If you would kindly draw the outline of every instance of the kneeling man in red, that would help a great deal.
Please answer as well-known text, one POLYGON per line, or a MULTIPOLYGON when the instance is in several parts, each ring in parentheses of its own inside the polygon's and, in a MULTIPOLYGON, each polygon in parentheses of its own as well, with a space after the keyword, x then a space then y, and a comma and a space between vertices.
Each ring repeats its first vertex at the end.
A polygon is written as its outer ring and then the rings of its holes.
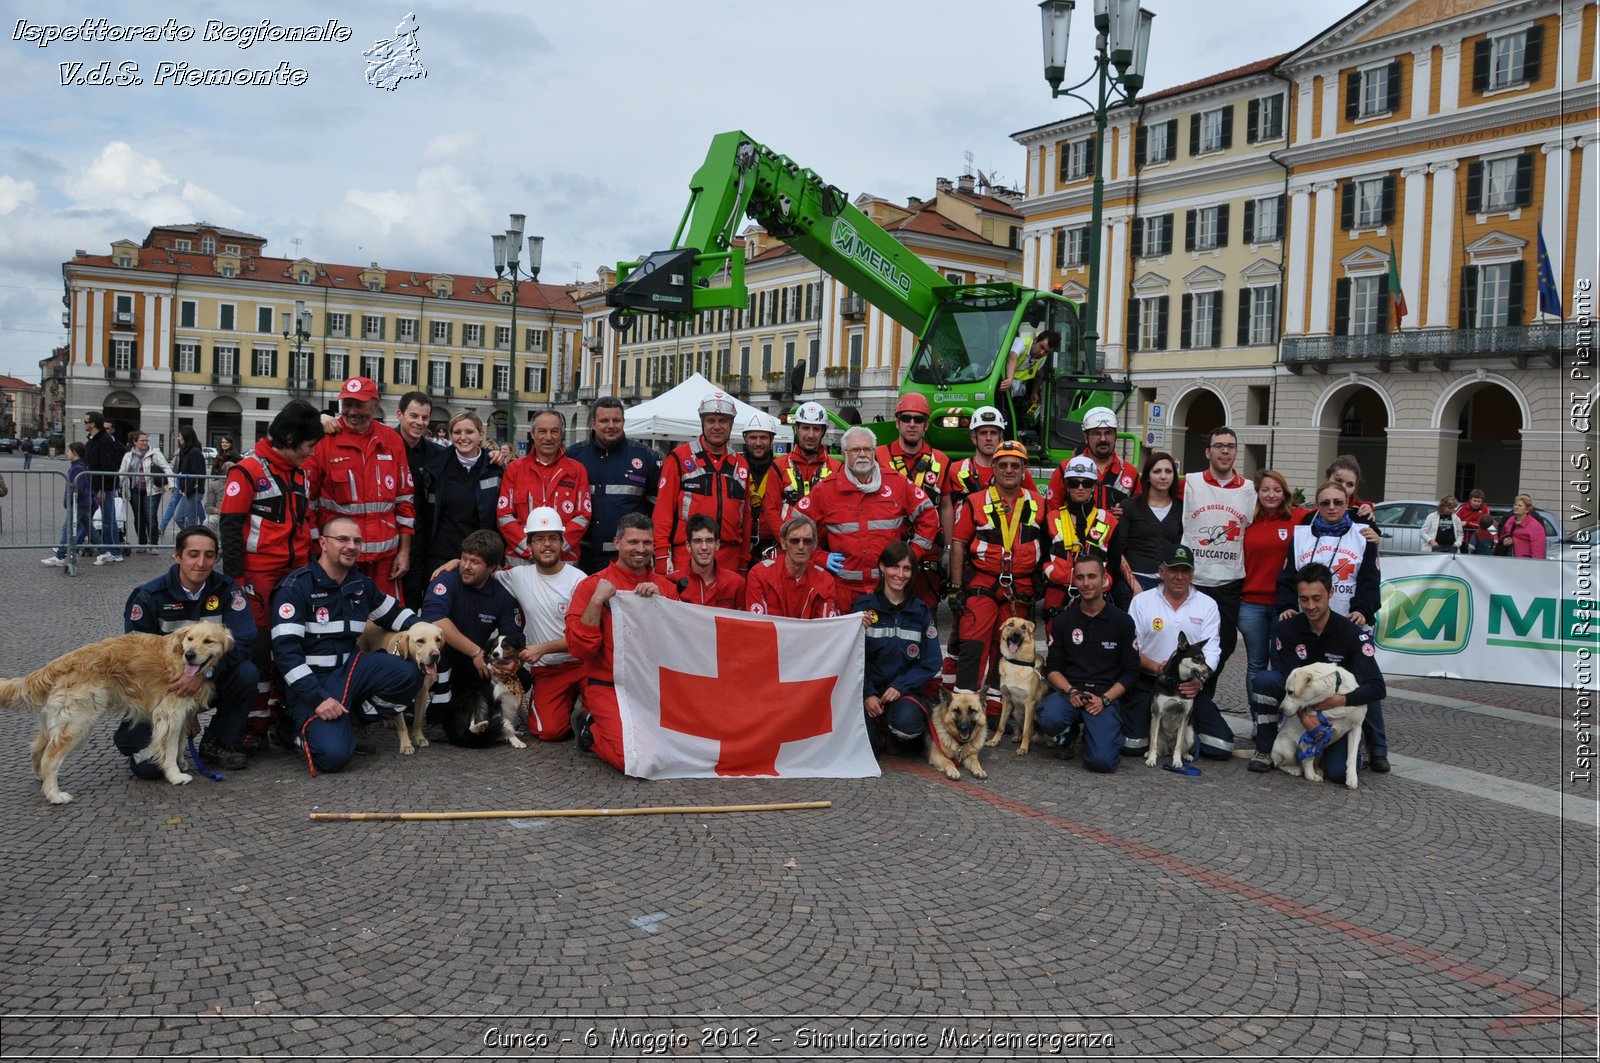
POLYGON ((624 517, 616 533, 618 561, 578 585, 565 621, 569 648, 585 664, 587 717, 577 725, 581 745, 588 731, 595 755, 627 774, 643 778, 687 778, 727 776, 866 777, 879 775, 860 709, 864 655, 861 619, 858 615, 822 620, 789 620, 681 604, 669 579, 653 575, 653 538, 647 517, 624 517))

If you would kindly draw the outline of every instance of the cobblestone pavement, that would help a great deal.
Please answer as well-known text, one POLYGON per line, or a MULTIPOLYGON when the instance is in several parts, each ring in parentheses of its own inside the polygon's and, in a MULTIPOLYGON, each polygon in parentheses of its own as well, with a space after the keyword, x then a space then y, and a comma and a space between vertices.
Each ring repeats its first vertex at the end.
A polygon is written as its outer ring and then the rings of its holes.
MULTIPOLYGON (((1596 1054, 1596 837, 1593 792, 1559 790, 1573 762, 1570 692, 1399 678, 1388 702, 1395 773, 1363 776, 1359 792, 1246 773, 1243 761, 1205 763, 1198 779, 1129 764, 1099 777, 1042 749, 1020 759, 1010 743, 985 754, 989 780, 948 782, 916 759, 888 758, 879 780, 637 782, 576 754, 572 744, 469 752, 438 743, 403 761, 388 743, 341 775, 311 779, 293 756, 265 753, 245 771, 179 788, 132 780, 109 743, 115 720, 102 720, 62 773, 74 804, 47 806, 27 768, 32 719, 0 713, 0 1053, 9 1058, 323 1055, 333 1058, 708 1056, 1026 1058, 1594 1058, 1596 1054), (310 810, 547 809, 831 800, 831 810, 759 814, 409 823, 309 823, 310 810)), ((166 563, 145 555, 68 578, 25 552, 0 550, 0 599, 9 636, 0 644, 0 675, 21 675, 68 647, 116 632, 126 591, 166 563)), ((1229 669, 1225 705, 1242 708, 1242 667, 1229 669)))

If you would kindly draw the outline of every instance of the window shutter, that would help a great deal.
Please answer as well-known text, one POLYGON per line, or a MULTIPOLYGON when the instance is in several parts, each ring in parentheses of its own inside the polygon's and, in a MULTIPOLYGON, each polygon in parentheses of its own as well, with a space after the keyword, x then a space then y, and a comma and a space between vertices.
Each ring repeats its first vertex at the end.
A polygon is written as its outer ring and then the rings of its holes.
POLYGON ((1518 326, 1523 325, 1524 315, 1523 310, 1524 296, 1525 264, 1522 260, 1511 264, 1509 281, 1507 325, 1518 326))
POLYGON ((446 328, 446 346, 454 346, 454 322, 448 322, 446 328))
POLYGON ((1354 180, 1345 180, 1341 185, 1340 228, 1345 231, 1353 230, 1355 226, 1355 207, 1356 189, 1354 180))
POLYGON ((1391 62, 1387 67, 1386 88, 1387 95, 1386 108, 1389 112, 1396 112, 1400 109, 1402 94, 1402 64, 1398 59, 1391 62))
POLYGON ((1218 291, 1209 295, 1213 310, 1210 343, 1211 347, 1216 348, 1221 347, 1222 323, 1224 304, 1222 293, 1218 291))
POLYGON ((1231 147, 1232 140, 1234 107, 1230 104, 1223 109, 1221 131, 1221 148, 1226 149, 1231 147))
POLYGON ((1336 283, 1334 335, 1339 336, 1349 335, 1349 326, 1352 282, 1350 278, 1339 278, 1336 283))
POLYGON ((1176 139, 1178 128, 1178 120, 1174 118, 1167 122, 1166 150, 1164 157, 1165 162, 1175 160, 1177 154, 1176 139))
POLYGON ((1168 345, 1169 308, 1170 296, 1162 295, 1156 302, 1158 313, 1158 322, 1156 340, 1156 349, 1165 350, 1168 345))
POLYGON ((1084 173, 1088 176, 1093 176, 1095 172, 1095 166, 1097 142, 1097 136, 1091 135, 1088 139, 1088 144, 1087 155, 1085 161, 1084 173))
POLYGON ((1517 158, 1516 173, 1515 203, 1519 207, 1531 205, 1534 180, 1534 154, 1525 151, 1517 158))
POLYGON ((1163 228, 1162 247, 1162 254, 1170 254, 1172 250, 1174 236, 1172 220, 1173 216, 1170 213, 1163 216, 1164 220, 1163 228))
POLYGON ((378 337, 380 341, 386 340, 386 335, 387 317, 379 317, 379 330, 378 337))
POLYGON ((1489 82, 1491 50, 1491 41, 1486 37, 1475 43, 1472 64, 1472 92, 1482 94, 1487 90, 1489 82))
POLYGON ((1054 260, 1054 267, 1059 270, 1063 268, 1064 264, 1064 260, 1066 237, 1066 231, 1063 229, 1056 229, 1054 236, 1054 243, 1055 247, 1054 260))
POLYGON ((1197 113, 1190 116, 1189 140, 1189 154, 1193 156, 1199 154, 1200 144, 1200 115, 1197 113))
POLYGON ((1258 140, 1257 131, 1261 103, 1260 99, 1252 99, 1248 102, 1247 111, 1247 120, 1246 143, 1254 143, 1258 140))
POLYGON ((1470 214, 1475 214, 1482 211, 1483 162, 1475 161, 1468 165, 1466 188, 1466 211, 1470 214))
POLYGON ((1058 182, 1063 183, 1068 180, 1070 156, 1070 144, 1064 143, 1058 145, 1058 182))
POLYGON ((1189 209, 1186 213, 1186 227, 1185 248, 1187 252, 1195 250, 1197 213, 1196 209, 1189 209))
POLYGON ((1191 348, 1192 342, 1193 294, 1186 293, 1182 297, 1181 306, 1180 347, 1184 349, 1191 348))
POLYGON ((1142 301, 1137 297, 1128 299, 1126 347, 1128 351, 1139 351, 1138 343, 1141 319, 1142 301))
POLYGON ((334 330, 333 326, 334 320, 334 315, 331 311, 325 313, 325 335, 332 335, 334 330))
POLYGON ((1230 204, 1222 204, 1217 207, 1217 247, 1226 247, 1228 243, 1228 235, 1230 220, 1230 204))
POLYGON ((1386 274, 1379 277, 1378 292, 1378 305, 1376 315, 1376 333, 1387 333, 1389 329, 1389 321, 1391 306, 1388 277, 1386 274))
POLYGON ((1282 238, 1285 231, 1286 219, 1286 195, 1280 194, 1277 198, 1276 220, 1274 230, 1267 238, 1271 240, 1277 240, 1282 238))
POLYGON ((1521 80, 1531 82, 1538 80, 1541 69, 1543 26, 1537 24, 1527 29, 1524 49, 1523 66, 1521 80))
POLYGON ((1236 337, 1238 347, 1246 347, 1249 343, 1249 331, 1251 312, 1252 289, 1247 287, 1240 290, 1238 294, 1238 313, 1236 337))
POLYGON ((271 353, 269 362, 270 370, 269 375, 275 379, 279 374, 278 350, 274 348, 271 353))
MULTIPOLYGON (((138 341, 134 340, 129 342, 129 352, 130 356, 129 365, 129 369, 138 369, 140 366, 138 355, 138 341)), ((1513 290, 1520 293, 1520 286, 1513 290)))
POLYGON ((1148 128, 1142 125, 1137 130, 1136 136, 1135 167, 1143 166, 1148 146, 1148 128))
POLYGON ((1131 222, 1132 257, 1142 257, 1144 253, 1144 222, 1142 218, 1135 217, 1131 222))
POLYGON ((1255 229, 1255 200, 1246 200, 1244 205, 1243 226, 1243 237, 1246 243, 1258 243, 1255 229))
POLYGON ((1382 221, 1384 225, 1392 224, 1395 216, 1396 200, 1396 177, 1392 173, 1383 177, 1382 206, 1382 221))
POLYGON ((1360 98, 1361 74, 1359 70, 1350 70, 1348 77, 1345 96, 1345 116, 1347 120, 1354 120, 1359 116, 1360 98))
POLYGON ((1478 298, 1478 267, 1463 267, 1462 273, 1459 328, 1476 328, 1476 314, 1478 298))

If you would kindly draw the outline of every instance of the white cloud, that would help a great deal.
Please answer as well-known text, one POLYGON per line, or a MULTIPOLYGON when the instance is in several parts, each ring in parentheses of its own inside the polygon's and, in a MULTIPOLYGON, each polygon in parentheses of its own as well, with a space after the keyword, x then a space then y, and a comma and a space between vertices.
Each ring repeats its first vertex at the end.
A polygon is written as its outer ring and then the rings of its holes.
POLYGON ((440 135, 429 142, 422 152, 422 161, 426 163, 446 162, 468 156, 476 152, 482 142, 477 133, 469 130, 440 135))
MULTIPOLYGON (((350 257, 352 249, 360 248, 362 257, 405 268, 442 267, 476 230, 487 235, 489 211, 483 190, 456 167, 447 165, 419 169, 413 188, 353 189, 346 192, 340 207, 322 217, 316 226, 320 256, 335 261, 350 257)), ((489 266, 488 236, 483 236, 485 272, 489 266)))
POLYGON ((37 189, 33 182, 25 180, 17 180, 7 175, 0 174, 0 215, 10 214, 20 207, 33 202, 37 197, 37 189))
POLYGON ((172 176, 159 160, 139 153, 127 142, 113 140, 79 175, 63 177, 60 187, 78 208, 111 210, 148 225, 184 223, 203 219, 224 224, 242 224, 248 216, 225 199, 194 183, 172 176))

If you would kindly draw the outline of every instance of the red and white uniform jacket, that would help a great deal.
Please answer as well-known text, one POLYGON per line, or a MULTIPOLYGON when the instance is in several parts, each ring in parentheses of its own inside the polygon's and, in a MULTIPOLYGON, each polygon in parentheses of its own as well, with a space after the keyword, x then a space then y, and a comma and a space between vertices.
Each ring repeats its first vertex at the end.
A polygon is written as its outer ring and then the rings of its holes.
POLYGON ((715 458, 706 451, 702 436, 677 446, 663 462, 653 520, 657 569, 680 574, 688 570, 687 525, 690 516, 703 513, 716 520, 721 544, 716 555, 716 565, 731 572, 743 571, 747 567, 752 531, 752 510, 749 497, 749 470, 742 456, 730 450, 715 458))
POLYGON ((1109 508, 1101 508, 1090 503, 1086 511, 1076 512, 1071 504, 1047 511, 1046 530, 1050 537, 1044 572, 1047 583, 1046 605, 1054 609, 1067 600, 1072 593, 1074 567, 1079 556, 1097 557, 1106 563, 1106 575, 1109 584, 1121 581, 1121 550, 1113 548, 1113 535, 1119 523, 1109 508))
POLYGON ((220 506, 220 532, 223 571, 246 591, 259 627, 268 625, 266 606, 281 577, 309 563, 312 546, 312 526, 304 473, 262 438, 253 452, 240 460, 229 473, 220 506))
MULTIPOLYGON (((1136 467, 1114 454, 1107 466, 1100 471, 1095 492, 1092 497, 1096 505, 1108 509, 1114 508, 1142 489, 1141 479, 1136 467)), ((1065 489, 1064 470, 1070 458, 1058 464, 1050 479, 1045 499, 1048 509, 1065 506, 1068 497, 1065 489)), ((1082 455, 1087 456, 1087 451, 1079 451, 1082 455)))
POLYGON ((969 496, 958 512, 953 533, 955 540, 965 545, 964 575, 970 585, 980 587, 992 586, 1003 577, 1009 576, 1022 593, 1033 586, 1033 578, 1043 563, 1047 542, 1043 520, 1045 503, 1030 486, 1024 484, 1015 502, 1007 504, 997 487, 969 496))
POLYGON ((746 580, 735 572, 727 571, 717 567, 712 580, 708 582, 691 570, 676 580, 680 601, 740 611, 745 611, 745 592, 746 580))
POLYGON ((877 447, 877 460, 883 468, 898 474, 914 485, 921 488, 937 508, 945 488, 946 471, 952 463, 946 454, 925 444, 915 456, 908 456, 898 439, 890 443, 877 447))
POLYGON ((548 507, 559 512, 564 528, 562 560, 577 563, 581 543, 588 529, 591 513, 591 495, 587 471, 580 462, 561 453, 547 465, 531 453, 510 463, 503 474, 496 509, 499 530, 506 543, 508 556, 526 560, 529 556, 524 530, 529 513, 535 508, 548 507))
POLYGON ((654 583, 665 598, 678 601, 678 594, 672 581, 651 572, 637 574, 614 562, 599 572, 589 576, 577 585, 566 611, 565 632, 569 652, 582 663, 586 679, 611 684, 614 680, 614 638, 611 612, 608 607, 601 611, 601 623, 594 628, 584 624, 581 619, 601 580, 608 580, 620 593, 631 591, 644 582, 654 583))
POLYGON ((883 549, 893 541, 908 540, 915 561, 920 561, 932 551, 939 532, 938 510, 922 489, 878 467, 878 487, 866 492, 846 473, 841 472, 825 480, 795 506, 795 512, 811 517, 818 524, 819 542, 813 559, 819 567, 825 567, 829 551, 844 553, 843 570, 835 574, 844 608, 872 587, 878 577, 877 561, 883 549))
POLYGON ((359 559, 364 563, 393 557, 400 547, 400 535, 413 535, 415 528, 412 476, 405 443, 393 428, 375 421, 367 433, 359 435, 344 427, 342 418, 338 432, 323 437, 304 466, 307 488, 312 504, 315 529, 338 515, 356 520, 364 540, 359 559))
POLYGON ((777 539, 782 522, 792 515, 795 506, 828 478, 838 474, 843 466, 840 460, 820 450, 814 459, 809 460, 796 449, 774 458, 763 495, 760 533, 763 538, 777 539))
POLYGON ((804 619, 826 618, 839 615, 836 603, 836 582, 830 573, 809 564, 799 577, 789 575, 785 558, 767 559, 751 568, 748 576, 745 594, 747 610, 756 614, 804 619))
POLYGON ((941 489, 942 495, 950 497, 956 514, 960 513, 963 503, 968 496, 987 489, 993 481, 994 465, 979 465, 972 456, 947 465, 945 477, 941 489))

